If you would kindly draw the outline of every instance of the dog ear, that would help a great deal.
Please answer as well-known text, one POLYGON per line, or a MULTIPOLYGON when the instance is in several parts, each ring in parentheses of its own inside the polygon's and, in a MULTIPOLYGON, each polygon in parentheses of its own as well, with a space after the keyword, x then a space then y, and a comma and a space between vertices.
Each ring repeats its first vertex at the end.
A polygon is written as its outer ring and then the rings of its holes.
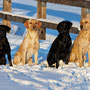
POLYGON ((9 33, 11 29, 11 28, 5 25, 0 25, 0 30, 4 30, 4 31, 9 33))
POLYGON ((69 21, 65 21, 67 22, 66 29, 70 29, 72 27, 73 23, 69 21))
POLYGON ((24 25, 28 30, 29 28, 29 20, 28 20, 26 21, 25 21, 24 25))
POLYGON ((38 28, 39 30, 42 24, 39 20, 38 22, 38 28))

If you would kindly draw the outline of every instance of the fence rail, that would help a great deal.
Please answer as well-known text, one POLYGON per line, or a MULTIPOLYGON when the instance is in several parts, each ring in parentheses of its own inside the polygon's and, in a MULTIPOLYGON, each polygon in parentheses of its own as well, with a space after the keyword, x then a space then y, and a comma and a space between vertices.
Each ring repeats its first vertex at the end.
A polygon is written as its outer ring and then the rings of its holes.
POLYGON ((90 0, 37 0, 35 1, 46 2, 53 3, 66 5, 73 6, 86 8, 90 8, 90 0))
MULTIPOLYGON (((24 23, 26 20, 31 19, 35 19, 37 18, 35 18, 28 16, 18 15, 8 12, 0 11, 0 18, 11 21, 11 20, 17 22, 24 23)), ((42 22, 42 28, 49 28, 55 30, 57 26, 58 22, 57 24, 56 22, 45 19, 37 19, 39 21, 42 22)), ((74 27, 73 26, 70 32, 73 33, 77 33, 75 34, 79 33, 79 32, 78 28, 74 27)))

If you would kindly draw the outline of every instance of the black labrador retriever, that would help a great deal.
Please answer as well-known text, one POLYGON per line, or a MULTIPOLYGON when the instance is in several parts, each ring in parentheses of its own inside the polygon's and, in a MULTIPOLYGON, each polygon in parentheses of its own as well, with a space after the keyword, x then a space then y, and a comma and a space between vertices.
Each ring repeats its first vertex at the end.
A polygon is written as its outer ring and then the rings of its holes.
POLYGON ((72 23, 69 21, 64 21, 60 22, 57 26, 57 29, 59 33, 59 34, 52 44, 51 47, 47 56, 47 61, 49 66, 52 67, 53 67, 53 64, 56 64, 56 68, 60 67, 59 66, 59 61, 62 60, 64 60, 62 61, 66 64, 68 64, 69 60, 70 53, 71 49, 72 43, 69 33, 72 26, 72 23))
POLYGON ((11 52, 10 46, 8 40, 6 36, 6 33, 10 31, 11 28, 7 27, 9 26, 4 25, 0 25, 0 65, 6 65, 6 60, 5 55, 7 54, 10 67, 11 65, 12 67, 11 57, 10 51, 11 52))

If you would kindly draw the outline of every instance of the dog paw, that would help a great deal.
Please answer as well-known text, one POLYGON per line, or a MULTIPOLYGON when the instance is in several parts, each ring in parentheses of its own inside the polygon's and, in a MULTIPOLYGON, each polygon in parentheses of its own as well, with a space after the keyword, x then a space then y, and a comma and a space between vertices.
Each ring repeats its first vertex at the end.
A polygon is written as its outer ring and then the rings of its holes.
POLYGON ((38 65, 38 62, 35 62, 35 65, 38 65))
POLYGON ((9 65, 9 66, 13 66, 11 62, 9 65))

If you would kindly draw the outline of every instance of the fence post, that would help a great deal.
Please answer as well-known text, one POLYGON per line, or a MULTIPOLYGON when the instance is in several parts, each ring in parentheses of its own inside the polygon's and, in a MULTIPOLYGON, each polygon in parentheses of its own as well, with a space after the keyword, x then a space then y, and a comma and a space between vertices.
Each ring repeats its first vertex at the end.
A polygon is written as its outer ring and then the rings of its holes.
MULTIPOLYGON (((3 0, 3 11, 11 12, 11 5, 12 1, 10 0, 3 0)), ((5 20, 3 18, 3 23, 2 24, 6 25, 10 27, 11 27, 11 21, 5 20)), ((6 18, 7 18, 7 17, 6 16, 6 18)))
POLYGON ((81 19, 88 17, 90 18, 90 9, 86 8, 82 8, 81 11, 81 19))
POLYGON ((81 19, 86 18, 86 8, 81 8, 81 19))
MULTIPOLYGON (((46 2, 37 1, 37 16, 38 20, 40 18, 46 19, 46 2)), ((41 28, 39 32, 39 38, 45 40, 46 38, 46 28, 41 28)))

